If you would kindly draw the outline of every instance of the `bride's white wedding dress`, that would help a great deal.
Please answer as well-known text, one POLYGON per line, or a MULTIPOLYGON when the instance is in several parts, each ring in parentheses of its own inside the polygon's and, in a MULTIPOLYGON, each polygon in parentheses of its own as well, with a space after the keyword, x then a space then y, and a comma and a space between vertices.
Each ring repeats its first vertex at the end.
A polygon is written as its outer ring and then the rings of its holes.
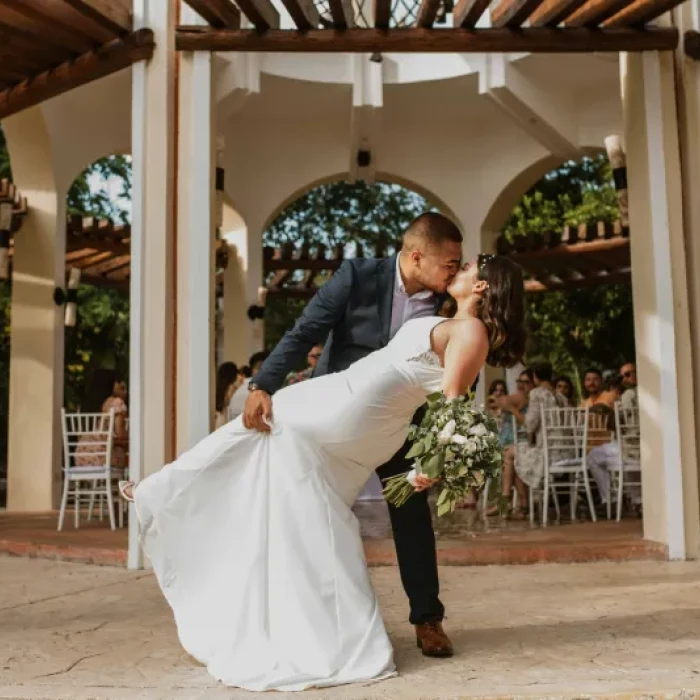
POLYGON ((246 430, 239 419, 219 429, 170 465, 144 480, 135 490, 135 507, 142 526, 142 545, 151 560, 161 588, 173 610, 182 646, 223 683, 252 690, 296 690, 386 678, 394 673, 393 655, 368 574, 358 523, 350 508, 373 470, 393 456, 405 441, 412 416, 428 395, 440 389, 442 368, 431 348, 431 330, 444 319, 431 316, 407 322, 386 348, 372 353, 343 372, 292 385, 274 395, 272 434, 246 430))

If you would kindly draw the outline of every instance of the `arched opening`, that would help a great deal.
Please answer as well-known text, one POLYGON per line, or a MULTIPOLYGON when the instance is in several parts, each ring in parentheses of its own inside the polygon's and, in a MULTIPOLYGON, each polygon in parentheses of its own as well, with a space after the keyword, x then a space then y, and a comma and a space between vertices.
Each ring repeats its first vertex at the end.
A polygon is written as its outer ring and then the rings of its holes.
MULTIPOLYGON (((586 405, 603 416, 590 430, 587 461, 595 506, 600 517, 607 519, 607 505, 617 496, 613 487, 618 462, 612 433, 616 429, 614 407, 629 400, 637 404, 636 372, 630 370, 636 354, 629 240, 629 232, 619 221, 618 201, 609 160, 601 153, 561 164, 545 173, 533 183, 535 175, 550 164, 549 160, 536 163, 507 186, 489 212, 484 228, 498 231, 496 249, 521 264, 526 274, 528 343, 526 363, 532 365, 549 364, 553 370, 554 387, 561 378, 561 389, 568 383, 574 389, 570 398, 572 406, 586 405), (503 214, 516 195, 517 187, 526 187, 508 215, 503 214)), ((632 516, 625 527, 640 530, 638 516, 641 505, 640 475, 631 473, 624 494, 625 514, 632 516)), ((507 377, 513 392, 521 367, 507 377)), ((588 504, 583 511, 591 518, 588 504)))
POLYGON ((65 328, 65 377, 64 404, 67 410, 77 410, 89 388, 90 377, 99 369, 112 369, 121 380, 126 381, 129 374, 129 293, 130 259, 131 169, 131 160, 128 155, 116 154, 99 158, 82 171, 71 184, 66 197, 67 222, 66 235, 66 269, 80 271, 80 284, 77 290, 77 321, 74 328, 65 328))

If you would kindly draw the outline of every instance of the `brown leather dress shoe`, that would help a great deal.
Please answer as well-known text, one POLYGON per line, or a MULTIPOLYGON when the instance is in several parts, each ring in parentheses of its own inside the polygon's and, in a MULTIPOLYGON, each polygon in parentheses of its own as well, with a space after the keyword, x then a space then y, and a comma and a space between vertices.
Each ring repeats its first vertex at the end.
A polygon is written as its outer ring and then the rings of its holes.
POLYGON ((431 657, 444 658, 453 656, 453 649, 452 644, 443 629, 441 622, 437 621, 415 625, 417 645, 422 651, 423 655, 431 657))

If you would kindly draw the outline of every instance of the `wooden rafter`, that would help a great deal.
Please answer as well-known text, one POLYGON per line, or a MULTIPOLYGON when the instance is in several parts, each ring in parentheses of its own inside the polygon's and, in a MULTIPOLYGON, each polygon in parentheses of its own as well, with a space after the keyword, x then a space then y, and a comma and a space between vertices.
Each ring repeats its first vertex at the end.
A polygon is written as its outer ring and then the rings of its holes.
POLYGON ((334 28, 340 30, 351 28, 355 26, 355 12, 352 0, 329 0, 330 10, 334 28))
POLYGON ((375 0, 374 5, 374 28, 382 30, 388 30, 391 22, 391 7, 392 3, 391 0, 375 0))
POLYGON ((277 29, 280 25, 280 19, 279 14, 270 0, 237 0, 238 6, 255 27, 258 32, 264 32, 271 29, 277 29))
POLYGON ((289 13, 298 29, 304 31, 319 27, 320 23, 320 17, 313 0, 282 0, 283 4, 289 13))
POLYGON ((103 28, 114 37, 122 36, 130 32, 132 28, 132 13, 126 0, 64 0, 65 4, 69 5, 79 13, 103 28))
POLYGON ((497 28, 508 27, 520 27, 530 15, 540 4, 543 0, 501 0, 494 9, 491 16, 492 26, 497 28))
POLYGON ((544 0, 533 12, 529 18, 529 26, 536 27, 540 27, 544 26, 555 27, 564 21, 586 3, 587 0, 544 0))
POLYGON ((433 27, 435 21, 440 7, 441 0, 421 0, 417 14, 415 25, 418 27, 429 28, 433 27))
POLYGON ((630 0, 589 0, 566 20, 566 27, 573 27, 596 26, 608 18, 616 14, 632 1, 630 0))
POLYGON ((633 0, 635 1, 625 7, 619 12, 603 22, 602 27, 616 28, 622 26, 627 26, 642 25, 653 20, 671 10, 685 0, 633 0))
POLYGON ((241 25, 241 17, 240 12, 231 0, 186 0, 188 5, 213 27, 220 28, 238 29, 241 25))
POLYGON ((94 39, 78 31, 73 27, 69 27, 43 13, 29 0, 0 0, 0 21, 6 24, 31 33, 41 40, 57 43, 69 50, 77 54, 83 53, 95 47, 96 43, 94 39))
POLYGON ((150 58, 154 48, 153 32, 149 29, 141 29, 121 39, 116 39, 97 49, 45 72, 30 80, 0 92, 0 120, 21 110, 85 84, 128 67, 137 61, 150 58))
POLYGON ((694 31, 688 31, 684 33, 683 44, 685 54, 690 58, 697 61, 700 61, 700 32, 694 31))
MULTIPOLYGON (((111 40, 117 36, 128 32, 131 25, 115 34, 114 28, 110 29, 104 23, 104 17, 97 19, 97 13, 88 11, 84 6, 91 3, 83 1, 82 11, 67 0, 0 0, 0 4, 8 6, 30 18, 49 26, 54 25, 57 29, 69 32, 77 36, 81 36, 88 39, 93 47, 111 40)), ((93 10, 98 5, 94 4, 93 10)))
POLYGON ((491 0, 459 0, 454 9, 453 18, 455 27, 468 28, 474 28, 481 17, 489 6, 491 0))
POLYGON ((607 29, 603 30, 530 28, 514 31, 509 29, 439 30, 416 28, 399 28, 388 31, 373 29, 355 29, 345 32, 314 30, 303 33, 286 30, 273 30, 262 33, 246 30, 219 30, 203 27, 179 27, 177 34, 177 49, 188 51, 198 50, 209 51, 374 53, 381 52, 507 53, 512 52, 551 53, 573 53, 663 50, 674 50, 678 44, 678 31, 674 28, 651 28, 641 31, 634 29, 607 29))

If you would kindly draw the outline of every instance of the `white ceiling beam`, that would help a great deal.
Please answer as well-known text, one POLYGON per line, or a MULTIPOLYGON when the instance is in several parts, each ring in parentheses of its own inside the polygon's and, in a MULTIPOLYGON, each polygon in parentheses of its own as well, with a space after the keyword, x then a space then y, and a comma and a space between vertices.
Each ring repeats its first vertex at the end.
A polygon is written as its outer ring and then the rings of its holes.
POLYGON ((537 84, 526 76, 503 55, 492 54, 487 56, 479 75, 479 92, 493 100, 512 120, 553 155, 567 159, 580 157, 576 116, 571 96, 548 90, 537 84))
POLYGON ((259 93, 261 88, 261 56, 253 53, 236 53, 224 58, 220 58, 215 80, 215 94, 217 109, 217 118, 221 124, 240 111, 251 96, 259 93))
POLYGON ((373 182, 375 178, 377 153, 380 140, 380 117, 383 104, 383 63, 371 60, 370 54, 349 55, 353 79, 349 164, 348 173, 350 182, 362 179, 368 182, 373 182), (358 162, 360 152, 370 153, 370 162, 366 165, 358 162))

